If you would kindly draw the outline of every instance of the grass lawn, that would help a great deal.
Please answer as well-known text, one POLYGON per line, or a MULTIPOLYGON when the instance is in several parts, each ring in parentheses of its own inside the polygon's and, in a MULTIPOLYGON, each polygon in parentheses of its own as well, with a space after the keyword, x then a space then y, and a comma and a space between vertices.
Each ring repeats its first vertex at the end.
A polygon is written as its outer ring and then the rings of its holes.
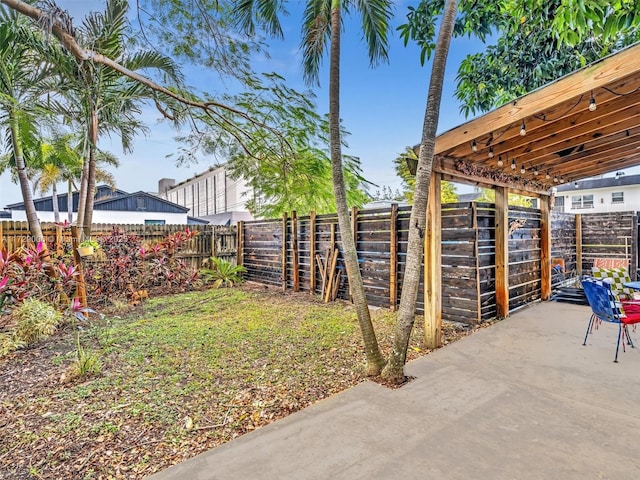
MULTIPOLYGON (((232 289, 207 290, 151 299, 140 309, 121 316, 110 315, 94 320, 91 327, 80 333, 84 348, 99 353, 103 366, 99 374, 86 380, 68 380, 69 366, 75 357, 75 340, 70 326, 39 346, 0 359, 0 478, 23 479, 142 478, 273 421, 362 381, 361 371, 364 361, 360 333, 353 309, 345 301, 325 305, 307 295, 292 295, 263 289, 245 287, 232 289)), ((374 323, 384 350, 388 352, 395 315, 379 309, 374 312, 374 323)), ((410 350, 412 358, 425 353, 421 347, 423 331, 420 325, 415 331, 410 350)), ((444 336, 449 342, 467 333, 447 325, 444 336)))

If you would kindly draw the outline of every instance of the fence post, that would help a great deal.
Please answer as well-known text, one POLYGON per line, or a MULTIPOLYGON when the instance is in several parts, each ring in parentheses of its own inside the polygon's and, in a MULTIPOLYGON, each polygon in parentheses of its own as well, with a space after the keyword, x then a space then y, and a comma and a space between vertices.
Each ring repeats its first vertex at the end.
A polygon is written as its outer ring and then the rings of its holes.
POLYGON ((576 214, 575 217, 576 246, 576 272, 579 278, 582 274, 582 231, 581 227, 582 225, 581 218, 581 214, 576 214))
POLYGON ((282 288, 286 293, 287 283, 287 214, 288 213, 284 212, 282 218, 282 288))
POLYGON ((548 300, 551 296, 551 243, 550 196, 544 196, 540 198, 540 204, 541 222, 540 226, 541 270, 541 300, 548 300))
POLYGON ((237 265, 243 265, 244 259, 244 221, 240 221, 237 223, 236 240, 236 249, 237 247, 236 256, 236 261, 237 265))
POLYGON ((397 307, 398 293, 397 288, 398 284, 397 280, 397 264, 398 260, 397 247, 397 228, 398 204, 394 203, 391 205, 390 220, 390 272, 389 276, 390 286, 390 307, 391 311, 395 311, 397 307))
POLYGON ((299 262, 298 239, 298 228, 297 215, 295 209, 291 213, 291 233, 292 255, 293 284, 294 292, 299 292, 299 262))
POLYGON ((310 250, 310 295, 314 296, 316 287, 316 219, 316 212, 311 210, 309 222, 310 250))
POLYGON ((216 229, 217 225, 212 225, 210 226, 211 230, 211 236, 210 234, 211 242, 211 257, 214 258, 216 257, 216 229))
POLYGON ((508 257, 509 253, 508 244, 509 235, 508 216, 508 188, 504 187, 497 187, 495 190, 495 282, 496 296, 497 318, 506 318, 509 313, 509 264, 508 257))
POLYGON ((632 218, 632 225, 630 253, 631 256, 630 261, 630 275, 633 281, 637 280, 638 258, 638 215, 636 211, 632 218))

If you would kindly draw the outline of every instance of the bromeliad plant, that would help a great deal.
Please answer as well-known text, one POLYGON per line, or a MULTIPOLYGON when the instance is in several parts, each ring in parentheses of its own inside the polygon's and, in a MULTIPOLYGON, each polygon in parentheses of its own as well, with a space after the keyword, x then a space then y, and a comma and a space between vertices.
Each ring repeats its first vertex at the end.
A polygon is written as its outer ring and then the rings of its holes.
POLYGON ((205 284, 211 283, 215 288, 224 287, 231 287, 242 282, 242 274, 246 272, 245 266, 239 265, 235 265, 230 262, 220 258, 212 257, 208 260, 212 268, 201 269, 200 272, 202 279, 205 284))

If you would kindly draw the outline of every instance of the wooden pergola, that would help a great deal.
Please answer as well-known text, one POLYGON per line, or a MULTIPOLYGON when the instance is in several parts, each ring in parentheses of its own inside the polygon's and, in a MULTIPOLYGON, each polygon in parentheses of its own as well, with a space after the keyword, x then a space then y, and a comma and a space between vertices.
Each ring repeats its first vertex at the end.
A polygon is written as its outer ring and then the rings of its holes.
POLYGON ((425 315, 427 343, 433 347, 441 344, 441 294, 440 257, 441 253, 440 182, 446 180, 495 188, 496 194, 496 298, 498 317, 506 317, 509 312, 508 251, 508 193, 538 197, 541 211, 541 298, 547 301, 551 295, 550 260, 550 217, 554 188, 562 184, 619 170, 640 164, 640 44, 635 44, 557 80, 484 115, 439 135, 436 142, 427 222, 429 226, 425 242, 425 315))

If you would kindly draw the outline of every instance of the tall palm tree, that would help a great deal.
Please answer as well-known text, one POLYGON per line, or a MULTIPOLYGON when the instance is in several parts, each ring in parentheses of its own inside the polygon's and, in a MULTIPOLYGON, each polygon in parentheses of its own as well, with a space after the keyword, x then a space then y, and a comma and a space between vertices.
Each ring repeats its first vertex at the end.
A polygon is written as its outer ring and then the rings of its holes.
MULTIPOLYGON (((367 43, 370 62, 373 65, 382 60, 386 60, 388 55, 388 36, 390 19, 392 15, 391 0, 309 0, 306 5, 303 19, 301 47, 303 51, 304 79, 311 84, 318 83, 320 63, 329 45, 329 99, 330 151, 334 192, 343 250, 350 289, 364 341, 367 363, 367 375, 378 375, 386 362, 379 348, 366 297, 358 261, 355 239, 346 233, 351 231, 343 167, 340 121, 340 64, 342 13, 351 7, 360 14, 364 37, 367 43)), ((254 31, 254 19, 265 27, 269 33, 280 35, 282 31, 277 15, 281 2, 275 0, 270 2, 243 0, 238 2, 236 9, 239 24, 249 32, 254 31)))
POLYGON ((41 38, 30 30, 24 18, 5 8, 0 8, 0 123, 5 129, 5 150, 10 154, 5 166, 13 169, 19 182, 25 207, 25 212, 29 228, 34 241, 42 240, 43 236, 34 203, 28 176, 29 151, 34 151, 39 142, 35 120, 46 112, 40 101, 43 92, 42 81, 50 75, 50 66, 40 60, 34 49, 34 45, 42 43, 41 38))
POLYGON ((404 379, 404 368, 409 340, 415 317, 415 304, 417 299, 423 254, 423 237, 426 226, 426 215, 432 171, 434 150, 447 57, 457 11, 457 0, 446 0, 435 50, 430 81, 415 182, 414 201, 411 213, 405 272, 403 279, 401 298, 391 354, 382 374, 383 378, 398 383, 404 379))
MULTIPOLYGON (((60 112, 67 111, 72 121, 78 121, 86 136, 85 146, 87 155, 82 170, 77 222, 86 237, 90 235, 92 219, 97 167, 97 153, 99 138, 104 134, 115 134, 120 137, 124 152, 131 152, 133 138, 139 133, 146 133, 146 126, 138 119, 143 103, 157 100, 157 95, 147 86, 122 75, 118 72, 99 63, 89 61, 79 62, 67 52, 55 61, 65 80, 63 93, 67 101, 61 101, 58 106, 60 112)), ((152 70, 176 82, 181 82, 182 78, 176 64, 169 58, 157 52, 147 51, 127 52, 126 45, 128 2, 124 0, 108 0, 104 12, 89 14, 75 33, 79 44, 115 61, 130 71, 137 72, 152 70)))

